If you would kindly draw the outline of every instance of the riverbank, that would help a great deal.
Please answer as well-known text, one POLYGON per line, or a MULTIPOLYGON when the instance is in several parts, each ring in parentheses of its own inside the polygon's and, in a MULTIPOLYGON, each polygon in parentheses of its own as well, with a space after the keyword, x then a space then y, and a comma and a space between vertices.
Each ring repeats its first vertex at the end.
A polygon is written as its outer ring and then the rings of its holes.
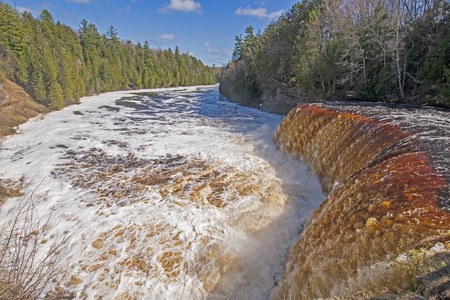
POLYGON ((46 113, 51 111, 35 101, 25 92, 25 90, 13 82, 9 80, 0 72, 0 142, 7 135, 14 134, 16 131, 16 126, 25 123, 28 119, 36 116, 39 114, 46 113))
POLYGON ((272 92, 261 91, 257 89, 242 87, 244 83, 233 75, 233 72, 237 72, 236 67, 227 69, 220 83, 219 90, 222 96, 226 97, 230 101, 245 106, 259 109, 265 112, 280 114, 284 115, 288 114, 290 110, 304 103, 315 103, 319 102, 330 103, 330 102, 339 103, 343 105, 357 103, 363 106, 375 104, 390 107, 409 107, 418 109, 425 108, 430 108, 439 110, 450 111, 449 105, 442 105, 431 99, 426 97, 422 99, 412 99, 409 101, 403 102, 399 100, 384 101, 378 100, 368 101, 370 100, 361 101, 353 93, 343 94, 335 97, 331 100, 323 100, 314 95, 307 94, 298 89, 280 84, 272 92))

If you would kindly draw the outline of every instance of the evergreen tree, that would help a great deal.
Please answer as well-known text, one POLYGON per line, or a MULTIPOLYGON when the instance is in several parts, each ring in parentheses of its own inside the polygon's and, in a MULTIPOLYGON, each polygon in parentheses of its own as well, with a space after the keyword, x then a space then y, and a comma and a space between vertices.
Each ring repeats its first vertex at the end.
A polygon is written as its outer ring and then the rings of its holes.
POLYGON ((243 52, 243 44, 242 35, 236 35, 235 38, 235 46, 232 55, 232 61, 236 61, 242 58, 243 52))
POLYGON ((49 103, 48 107, 51 109, 60 109, 64 107, 64 104, 62 91, 61 87, 58 82, 54 82, 50 84, 49 91, 48 95, 49 103))
POLYGON ((54 21, 54 19, 52 15, 48 10, 44 9, 41 12, 40 16, 39 16, 43 23, 44 22, 48 22, 53 23, 54 21))
POLYGON ((19 55, 23 52, 25 46, 24 43, 24 36, 25 34, 22 28, 19 17, 17 13, 10 5, 6 4, 0 4, 0 43, 2 44, 19 55))

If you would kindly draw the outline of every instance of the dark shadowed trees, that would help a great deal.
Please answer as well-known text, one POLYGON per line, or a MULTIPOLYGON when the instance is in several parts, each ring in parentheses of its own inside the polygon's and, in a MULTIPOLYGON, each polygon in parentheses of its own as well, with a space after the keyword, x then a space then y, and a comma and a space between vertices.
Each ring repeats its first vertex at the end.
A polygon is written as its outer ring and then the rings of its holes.
POLYGON ((259 99, 260 95, 275 95, 279 90, 288 89, 305 101, 321 99, 344 99, 350 90, 355 97, 360 100, 405 102, 450 105, 450 85, 449 81, 450 69, 450 37, 449 2, 440 0, 336 0, 304 0, 293 5, 291 9, 269 25, 257 39, 251 26, 245 29, 246 36, 237 35, 232 60, 223 77, 230 90, 241 91, 243 97, 259 99))

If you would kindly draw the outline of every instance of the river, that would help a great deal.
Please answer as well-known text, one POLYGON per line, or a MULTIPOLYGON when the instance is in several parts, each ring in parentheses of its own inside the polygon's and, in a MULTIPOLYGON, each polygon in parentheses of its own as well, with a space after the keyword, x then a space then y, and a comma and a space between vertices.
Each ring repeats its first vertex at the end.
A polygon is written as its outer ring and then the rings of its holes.
POLYGON ((283 117, 230 103, 220 97, 217 86, 192 87, 107 93, 82 99, 81 103, 34 119, 20 126, 18 134, 5 138, 0 147, 0 176, 10 189, 20 188, 24 196, 7 199, 0 210, 0 220, 10 220, 23 201, 32 200, 32 208, 42 221, 48 219, 37 248, 38 257, 64 236, 68 238, 57 254, 60 260, 58 275, 45 289, 52 291, 62 290, 82 299, 232 299, 267 299, 283 275, 286 257, 291 247, 298 239, 303 225, 325 197, 319 182, 306 166, 277 150, 272 140, 273 132, 283 117))

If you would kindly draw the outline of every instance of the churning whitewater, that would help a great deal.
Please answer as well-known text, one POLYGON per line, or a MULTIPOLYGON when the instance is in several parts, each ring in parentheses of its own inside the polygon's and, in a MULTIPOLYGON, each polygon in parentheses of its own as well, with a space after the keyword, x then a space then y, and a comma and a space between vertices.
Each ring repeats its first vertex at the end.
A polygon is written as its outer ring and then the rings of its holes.
POLYGON ((83 299, 228 299, 267 299, 282 275, 288 250, 298 239, 302 226, 324 198, 319 181, 311 175, 307 167, 277 151, 271 136, 283 117, 228 103, 220 97, 216 86, 195 87, 108 93, 82 99, 81 103, 30 121, 19 128, 19 134, 5 138, 0 149, 0 176, 9 188, 21 188, 23 196, 8 199, 1 208, 1 221, 12 217, 22 200, 32 198, 40 219, 51 218, 38 249, 43 254, 50 244, 64 236, 70 237, 61 250, 58 276, 49 285, 48 290, 64 289, 83 299))

